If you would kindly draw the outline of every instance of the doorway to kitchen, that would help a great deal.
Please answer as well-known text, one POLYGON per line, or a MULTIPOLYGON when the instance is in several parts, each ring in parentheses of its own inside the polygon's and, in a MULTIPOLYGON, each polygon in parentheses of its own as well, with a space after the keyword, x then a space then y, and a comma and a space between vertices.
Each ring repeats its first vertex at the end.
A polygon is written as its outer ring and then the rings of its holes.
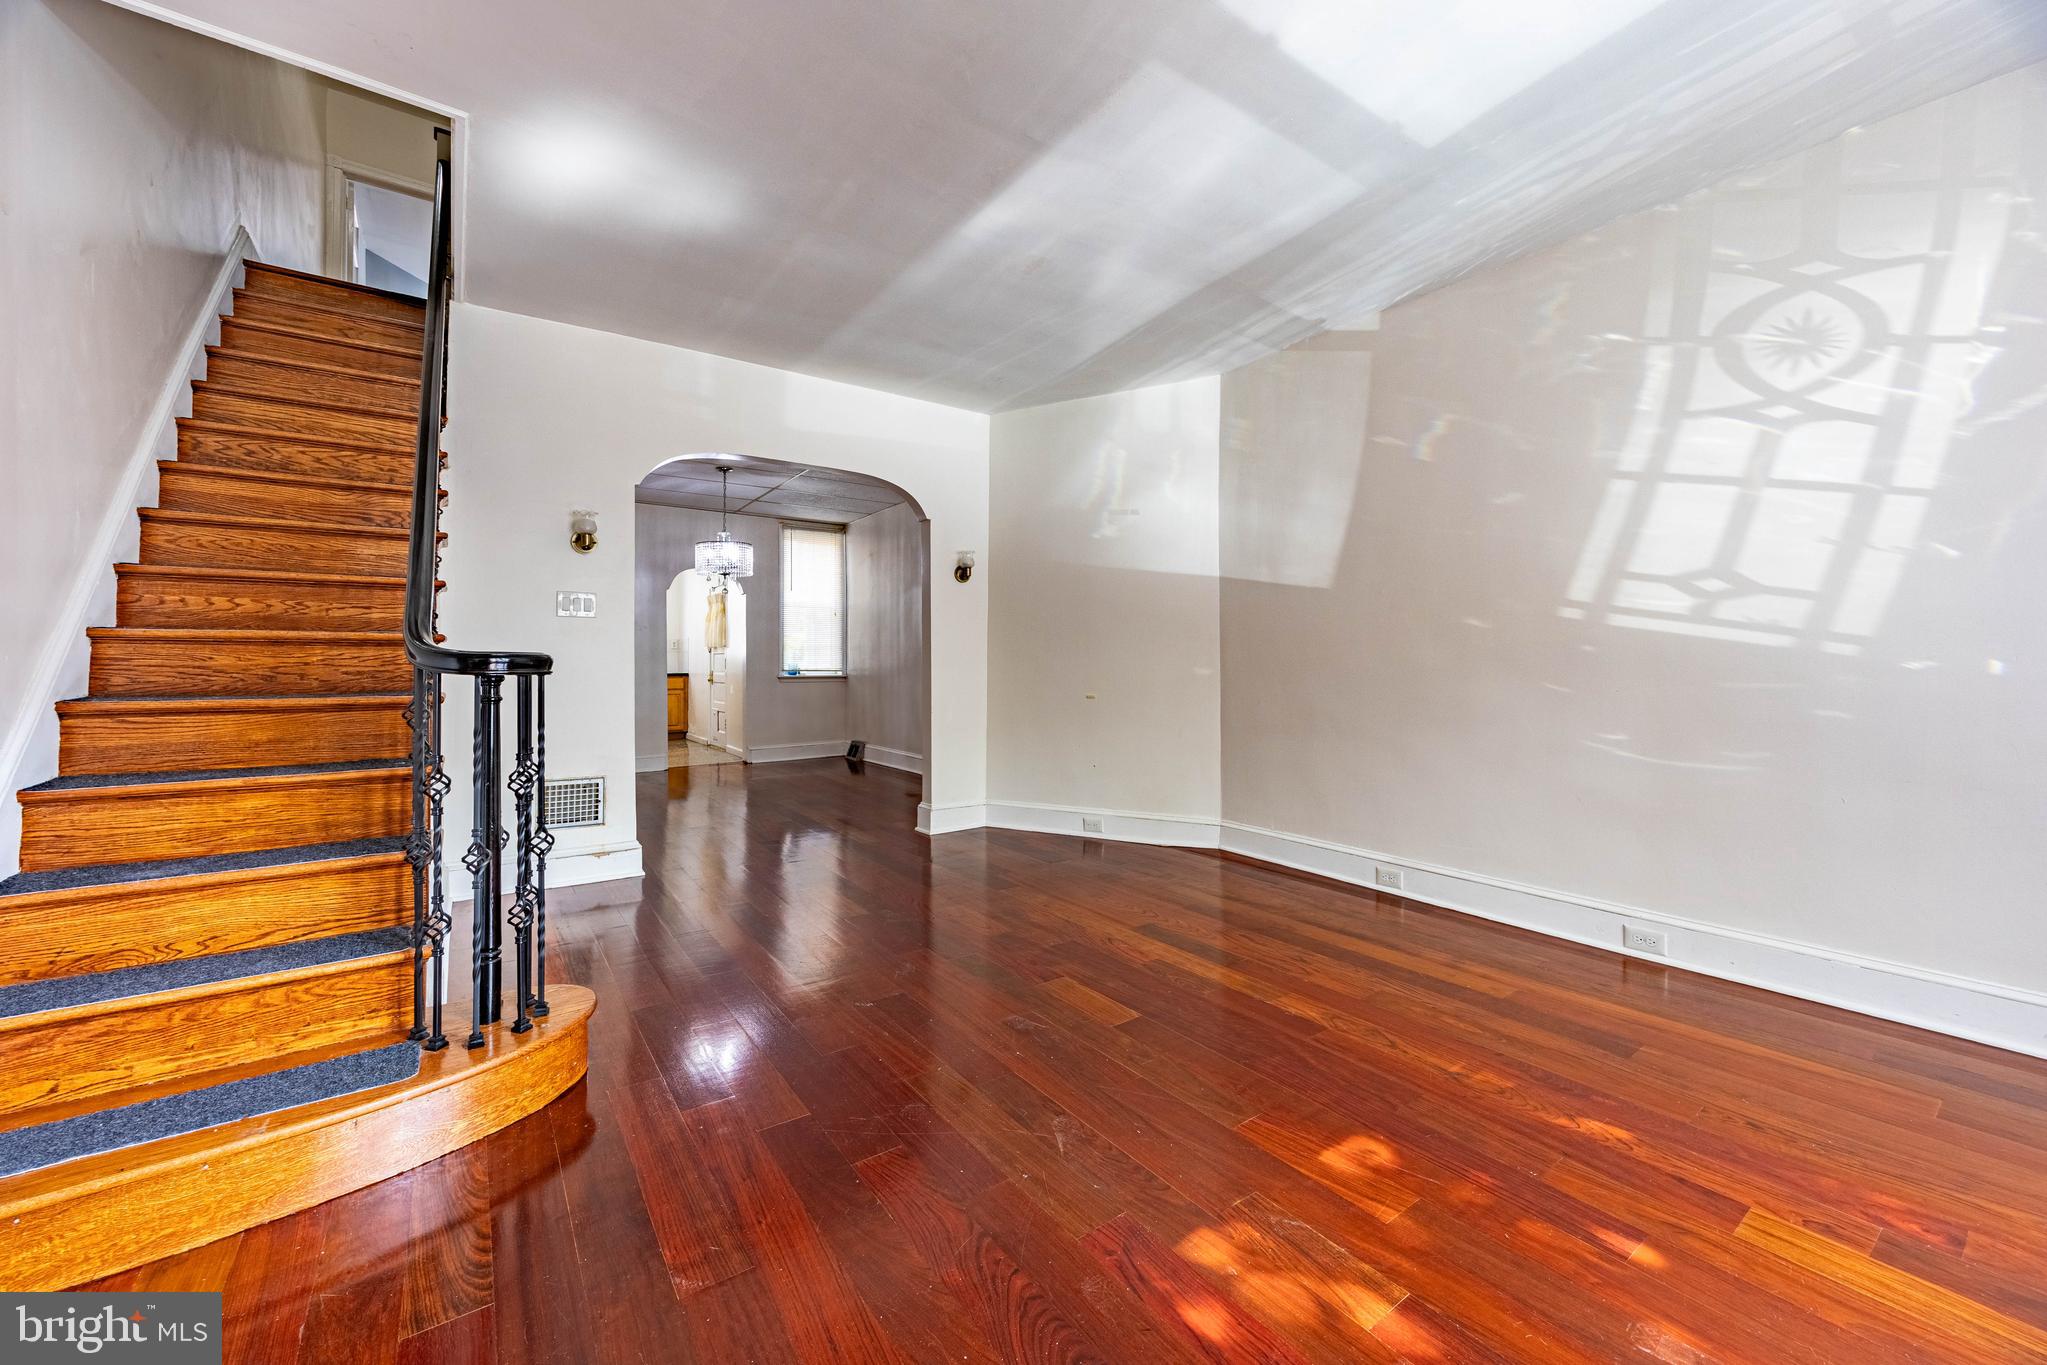
POLYGON ((746 663, 746 598, 740 581, 721 575, 705 575, 691 568, 676 575, 666 594, 667 746, 669 768, 742 762, 744 754, 744 682, 746 663))

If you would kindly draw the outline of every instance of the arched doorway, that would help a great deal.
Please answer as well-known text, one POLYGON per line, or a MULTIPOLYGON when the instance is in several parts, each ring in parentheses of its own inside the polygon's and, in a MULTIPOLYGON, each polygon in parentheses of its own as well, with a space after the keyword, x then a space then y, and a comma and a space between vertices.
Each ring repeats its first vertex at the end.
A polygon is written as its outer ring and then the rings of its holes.
MULTIPOLYGON (((670 672, 688 672, 689 739, 712 741, 711 663, 707 655, 671 658, 673 639, 690 640, 690 621, 701 621, 691 585, 695 545, 724 527, 753 549, 754 574, 739 581, 745 615, 727 620, 743 666, 728 658, 723 692, 726 744, 754 764, 841 758, 857 743, 866 761, 910 774, 911 794, 928 797, 931 723, 929 522, 916 502, 892 483, 851 471, 729 454, 682 455, 657 466, 635 488, 636 717, 641 772, 669 766, 665 701, 670 672), (736 714, 739 737, 729 738, 736 714), (682 595, 670 606, 670 587, 682 595)), ((918 812, 906 805, 901 818, 911 824, 918 812)))
POLYGON ((670 768, 745 761, 746 596, 742 580, 701 574, 693 568, 675 575, 665 599, 668 763, 670 768))

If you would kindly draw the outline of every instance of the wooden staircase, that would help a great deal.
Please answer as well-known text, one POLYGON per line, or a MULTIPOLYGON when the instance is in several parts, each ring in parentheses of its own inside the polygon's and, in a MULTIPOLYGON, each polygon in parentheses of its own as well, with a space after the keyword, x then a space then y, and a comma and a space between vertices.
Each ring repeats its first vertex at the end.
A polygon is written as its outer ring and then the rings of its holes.
POLYGON ((179 429, 178 458, 161 462, 158 506, 142 509, 138 562, 117 565, 117 623, 92 630, 89 695, 61 703, 59 776, 22 792, 21 875, 0 884, 0 1150, 69 1153, 0 1181, 0 1288, 57 1288, 227 1234, 432 1159, 542 1105, 582 1074, 589 992, 556 985, 551 1016, 521 1037, 499 1029, 481 1050, 420 1054, 412 1042, 414 885, 404 852, 413 799, 406 712, 413 675, 401 641, 424 311, 418 300, 250 262, 179 429))

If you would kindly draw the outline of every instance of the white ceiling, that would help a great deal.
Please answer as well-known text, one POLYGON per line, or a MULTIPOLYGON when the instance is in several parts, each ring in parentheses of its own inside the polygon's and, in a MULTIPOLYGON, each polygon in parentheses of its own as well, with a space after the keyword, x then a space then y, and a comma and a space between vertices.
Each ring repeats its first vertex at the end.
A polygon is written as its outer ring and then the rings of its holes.
POLYGON ((907 500, 894 486, 862 475, 734 455, 688 455, 664 465, 645 477, 636 488, 636 501, 717 512, 720 508, 721 489, 718 465, 729 466, 729 512, 764 517, 846 524, 907 500))
POLYGON ((435 0, 172 0, 170 11, 467 115, 463 282, 469 300, 982 409, 1026 405, 1227 368, 1461 275, 2047 55, 2044 0, 932 0, 435 0))

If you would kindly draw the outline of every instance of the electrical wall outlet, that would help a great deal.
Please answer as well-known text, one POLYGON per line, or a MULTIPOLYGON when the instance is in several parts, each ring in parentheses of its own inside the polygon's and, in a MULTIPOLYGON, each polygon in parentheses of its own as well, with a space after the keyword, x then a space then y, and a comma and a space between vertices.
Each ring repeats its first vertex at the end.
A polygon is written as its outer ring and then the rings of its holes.
POLYGON ((1663 930, 1627 925, 1623 931, 1624 947, 1632 951, 1662 956, 1667 954, 1666 934, 1663 930))
POLYGON ((1403 886, 1403 874, 1400 870, 1383 867, 1375 867, 1374 876, 1375 885, 1382 889, 1400 890, 1403 886))
POLYGON ((1081 821, 1082 832, 1099 834, 1104 832, 1104 821, 1102 817, 1096 816, 1082 816, 1081 821))

